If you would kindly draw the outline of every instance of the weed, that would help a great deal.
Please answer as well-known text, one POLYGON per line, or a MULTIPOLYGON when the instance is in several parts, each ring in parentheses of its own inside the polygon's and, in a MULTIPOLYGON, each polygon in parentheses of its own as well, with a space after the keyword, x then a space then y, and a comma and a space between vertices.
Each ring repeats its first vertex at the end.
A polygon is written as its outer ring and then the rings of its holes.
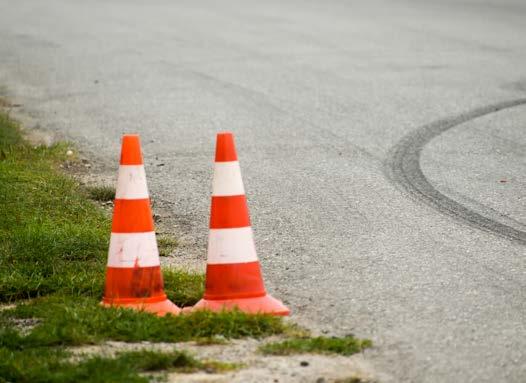
POLYGON ((351 335, 340 338, 334 337, 330 338, 324 337, 304 338, 290 339, 280 342, 268 343, 261 346, 259 350, 265 354, 276 355, 287 355, 301 353, 314 353, 331 354, 352 355, 372 346, 371 340, 364 340, 358 339, 351 335))
POLYGON ((169 235, 165 234, 157 236, 157 240, 159 251, 160 256, 170 256, 171 254, 175 249, 178 245, 178 243, 176 239, 169 235))
POLYGON ((202 297, 204 292, 205 276, 201 274, 192 273, 175 269, 166 269, 163 273, 165 288, 165 292, 170 300, 182 307, 187 306, 191 306, 198 302, 202 297))
POLYGON ((8 115, 0 112, 0 148, 4 150, 10 147, 8 146, 21 144, 23 142, 20 130, 19 124, 14 121, 15 120, 10 119, 8 115))
POLYGON ((115 199, 115 188, 110 186, 102 185, 104 186, 86 186, 85 188, 87 192, 90 199, 101 202, 106 202, 111 201, 115 199))
POLYGON ((219 345, 223 345, 228 344, 228 342, 224 337, 216 336, 212 336, 214 337, 209 337, 196 339, 196 345, 200 346, 219 345))
POLYGON ((335 380, 334 383, 368 383, 359 377, 350 377, 348 378, 335 380))

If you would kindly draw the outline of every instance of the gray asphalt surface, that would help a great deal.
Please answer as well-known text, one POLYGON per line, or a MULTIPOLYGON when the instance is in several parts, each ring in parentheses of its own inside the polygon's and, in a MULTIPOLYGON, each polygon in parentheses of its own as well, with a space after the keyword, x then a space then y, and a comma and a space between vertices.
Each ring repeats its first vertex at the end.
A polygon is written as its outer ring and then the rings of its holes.
POLYGON ((260 257, 269 290, 289 304, 298 320, 315 328, 341 334, 350 332, 373 339, 377 348, 365 354, 385 382, 526 382, 526 2, 521 0, 407 1, 156 1, 0 0, 0 82, 5 93, 23 105, 23 111, 38 119, 42 127, 77 141, 84 151, 116 167, 121 132, 142 133, 150 188, 154 197, 167 202, 181 232, 192 237, 205 252, 215 133, 223 129, 235 132, 260 257))

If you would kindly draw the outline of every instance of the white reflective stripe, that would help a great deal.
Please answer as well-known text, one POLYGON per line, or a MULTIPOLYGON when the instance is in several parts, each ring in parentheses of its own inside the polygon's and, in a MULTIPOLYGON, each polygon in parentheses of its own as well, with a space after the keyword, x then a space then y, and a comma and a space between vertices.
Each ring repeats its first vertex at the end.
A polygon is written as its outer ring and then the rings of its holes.
POLYGON ((212 193, 213 196, 225 196, 244 195, 245 193, 240 170, 239 161, 232 161, 230 162, 215 162, 212 193))
POLYGON ((137 266, 144 267, 159 266, 160 264, 156 239, 155 232, 149 232, 145 233, 111 233, 108 260, 108 267, 129 268, 137 266))
POLYGON ((149 198, 144 167, 143 165, 120 165, 118 174, 118 178, 116 192, 116 199, 142 199, 149 198))
POLYGON ((222 264, 243 263, 257 261, 257 256, 251 227, 242 227, 244 228, 222 229, 211 229, 209 235, 207 264, 222 264))

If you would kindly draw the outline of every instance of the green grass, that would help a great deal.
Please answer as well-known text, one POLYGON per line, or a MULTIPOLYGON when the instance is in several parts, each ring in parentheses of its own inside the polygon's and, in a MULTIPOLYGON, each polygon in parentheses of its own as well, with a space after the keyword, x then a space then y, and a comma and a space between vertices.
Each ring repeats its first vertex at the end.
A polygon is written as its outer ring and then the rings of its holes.
POLYGON ((78 362, 72 361, 71 354, 63 350, 55 349, 35 349, 19 351, 18 350, 0 349, 0 382, 25 382, 29 383, 48 382, 64 383, 68 382, 91 382, 95 383, 112 382, 148 382, 154 380, 162 380, 163 376, 154 377, 153 372, 164 371, 193 372, 199 370, 205 370, 211 372, 219 372, 235 369, 235 365, 216 362, 201 361, 184 352, 175 350, 170 352, 148 351, 133 351, 120 353, 113 357, 105 356, 90 356, 78 362))
POLYGON ((100 210, 94 208, 92 204, 84 198, 77 183, 56 170, 57 165, 66 158, 67 147, 63 144, 33 148, 22 140, 17 124, 0 114, 0 151, 3 155, 0 161, 0 232, 0 301, 6 302, 56 293, 93 296, 100 293, 103 280, 105 260, 108 243, 109 221, 100 210))
POLYGON ((107 340, 131 342, 147 341, 156 342, 172 342, 213 339, 215 337, 233 338, 252 337, 256 338, 283 333, 287 327, 280 318, 266 315, 251 315, 236 311, 232 312, 213 313, 206 311, 200 311, 187 315, 158 317, 147 313, 132 310, 100 307, 97 300, 92 298, 54 297, 46 297, 19 304, 13 309, 0 311, 0 324, 4 325, 0 332, 0 346, 20 349, 49 346, 76 346, 86 344, 97 344, 107 340), (18 320, 31 318, 39 319, 38 324, 25 335, 20 334, 14 327, 18 320))
POLYGON ((290 339, 280 342, 266 343, 259 348, 261 352, 268 355, 286 355, 306 353, 333 354, 338 354, 348 356, 362 351, 372 346, 371 340, 366 340, 358 339, 351 335, 344 337, 324 337, 304 338, 290 339))
POLYGON ((185 271, 174 269, 166 269, 163 271, 163 275, 165 286, 165 293, 167 294, 168 298, 181 307, 188 306, 192 306, 202 298, 204 292, 205 276, 202 274, 189 273, 185 271))
POLYGON ((12 145, 21 144, 23 141, 18 124, 9 118, 9 116, 3 113, 0 113, 0 126, 3 127, 0 131, 0 149, 4 149, 12 145))

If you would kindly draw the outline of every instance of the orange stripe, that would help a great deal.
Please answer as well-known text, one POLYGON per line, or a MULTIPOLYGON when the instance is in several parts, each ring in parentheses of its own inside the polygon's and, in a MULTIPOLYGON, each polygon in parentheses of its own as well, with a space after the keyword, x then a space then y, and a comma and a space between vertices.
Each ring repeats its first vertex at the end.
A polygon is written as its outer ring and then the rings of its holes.
POLYGON ((120 199, 116 199, 114 205, 112 228, 112 233, 123 233, 146 232, 150 232, 154 230, 154 225, 151 212, 149 199, 138 199, 132 200, 120 199))
POLYGON ((143 161, 141 152, 141 148, 139 135, 135 134, 127 134, 122 136, 122 144, 120 164, 123 165, 142 165, 143 161))
POLYGON ((210 227, 211 229, 234 228, 245 227, 250 226, 250 219, 245 195, 241 195, 237 196, 212 196, 211 210, 210 227))
POLYGON ((215 162, 220 162, 237 161, 237 156, 234 141, 233 134, 229 132, 222 132, 217 134, 216 147, 215 162))
POLYGON ((259 262, 254 262, 233 264, 207 264, 206 283, 204 299, 214 300, 255 297, 264 296, 266 293, 261 273, 259 262))
POLYGON ((166 299, 160 266, 152 267, 116 268, 111 267, 107 267, 106 278, 106 282, 104 294, 104 303, 131 303, 139 301, 144 302, 151 302, 160 301, 166 299))

